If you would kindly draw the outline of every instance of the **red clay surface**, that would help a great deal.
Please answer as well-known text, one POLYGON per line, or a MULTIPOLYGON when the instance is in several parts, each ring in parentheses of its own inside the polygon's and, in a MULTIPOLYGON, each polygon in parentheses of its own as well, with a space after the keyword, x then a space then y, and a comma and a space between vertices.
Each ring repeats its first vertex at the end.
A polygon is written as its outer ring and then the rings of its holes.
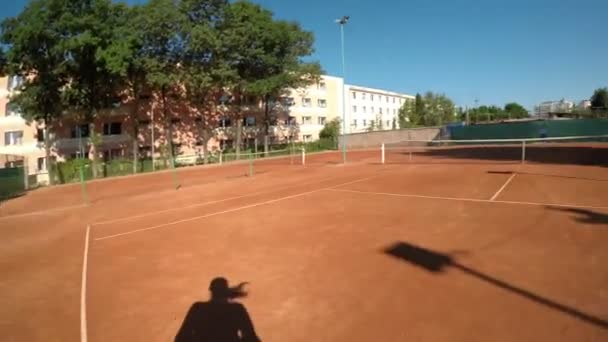
POLYGON ((174 190, 170 172, 89 183, 90 206, 63 208, 83 203, 78 185, 42 189, 2 204, 0 262, 1 280, 0 333, 4 341, 79 341, 81 337, 81 283, 86 226, 91 225, 86 293, 86 323, 89 341, 172 341, 192 303, 207 300, 209 281, 224 275, 232 284, 248 281, 249 296, 238 301, 247 308, 260 339, 269 341, 606 341, 608 332, 608 167, 560 164, 444 163, 374 164, 379 156, 376 151, 348 154, 352 164, 341 166, 339 152, 309 156, 306 167, 276 162, 256 165, 256 176, 245 177, 248 165, 179 169, 181 188, 174 190), (397 245, 397 255, 386 254, 386 248, 397 245))

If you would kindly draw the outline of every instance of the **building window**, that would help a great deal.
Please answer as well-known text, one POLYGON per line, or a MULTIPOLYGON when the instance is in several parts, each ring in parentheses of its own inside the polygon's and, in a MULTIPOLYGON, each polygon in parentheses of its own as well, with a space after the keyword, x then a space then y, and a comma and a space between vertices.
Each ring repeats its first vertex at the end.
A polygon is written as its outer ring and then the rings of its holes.
POLYGON ((18 108, 15 104, 9 103, 7 103, 5 108, 6 112, 6 116, 18 116, 19 114, 18 108))
POLYGON ((4 133, 5 140, 5 144, 6 146, 15 145, 21 145, 22 143, 23 135, 23 131, 10 131, 4 133))
POLYGON ((13 75, 8 77, 8 90, 10 91, 14 90, 18 88, 23 84, 23 80, 24 80, 23 76, 13 75))
POLYGON ((73 126, 71 129, 71 138, 85 138, 90 136, 89 124, 81 124, 79 125, 73 126))
POLYGON ((374 108, 372 105, 371 110, 372 115, 374 112, 374 108))
POLYGON ((318 107, 322 108, 326 108, 327 106, 327 101, 324 99, 318 99, 318 107))
POLYGON ((295 101, 293 97, 285 97, 284 99, 283 97, 281 101, 283 106, 289 107, 294 105, 295 101))
POLYGON ((318 124, 321 125, 325 125, 326 123, 326 117, 319 116, 318 119, 318 124))
POLYGON ((366 98, 366 93, 362 93, 362 100, 365 100, 366 98))
POLYGON ((368 124, 367 123, 366 119, 364 119, 363 118, 362 123, 364 127, 368 124))
POLYGON ((145 127, 149 126, 151 123, 151 121, 146 119, 147 120, 142 120, 138 121, 138 126, 145 127))
POLYGON ((357 119, 353 119, 353 124, 352 124, 356 129, 357 125, 357 119))
POLYGON ((302 123, 303 125, 310 124, 311 124, 312 121, 312 117, 310 116, 302 116, 302 123))
POLYGON ((37 142, 42 143, 44 142, 44 130, 40 128, 37 128, 37 134, 36 132, 37 142))
POLYGON ((353 113, 356 113, 357 111, 357 106, 352 106, 353 113))
POLYGON ((379 102, 383 101, 382 100, 382 96, 380 94, 379 96, 379 102))
POLYGON ((220 127, 231 127, 232 125, 231 119, 227 117, 224 117, 219 120, 220 127))
POLYGON ((356 99, 356 92, 352 92, 352 98, 355 99, 356 99))
POLYGON ((386 123, 386 127, 384 128, 389 128, 390 126, 390 120, 387 120, 386 123))
POLYGON ((390 114, 390 110, 387 106, 386 110, 386 114, 390 114))
POLYGON ((312 135, 303 135, 303 142, 311 142, 312 140, 312 135))
POLYGON ((386 96, 386 102, 389 103, 389 98, 390 97, 386 96))
POLYGON ((326 90, 326 83, 322 81, 318 83, 318 89, 321 90, 326 90))
POLYGON ((395 102, 395 98, 393 96, 393 105, 395 102))
POLYGON ((393 115, 396 115, 397 113, 397 111, 394 107, 393 111, 393 115))
POLYGON ((372 93, 370 96, 371 101, 374 101, 374 96, 372 93))
POLYGON ((303 98, 302 101, 302 106, 305 107, 311 107, 311 103, 312 103, 310 98, 303 98))
POLYGON ((103 135, 118 135, 122 134, 122 126, 120 122, 115 122, 111 123, 104 123, 103 128, 103 135))
POLYGON ((244 125, 248 127, 251 127, 256 125, 256 118, 253 116, 249 116, 244 119, 244 125))
POLYGON ((40 157, 38 158, 37 159, 37 171, 39 172, 46 171, 46 158, 44 157, 40 157))
POLYGON ((366 106, 363 106, 362 111, 363 109, 363 113, 366 113, 366 106))
POLYGON ((379 114, 383 114, 383 112, 382 108, 379 108, 379 114))

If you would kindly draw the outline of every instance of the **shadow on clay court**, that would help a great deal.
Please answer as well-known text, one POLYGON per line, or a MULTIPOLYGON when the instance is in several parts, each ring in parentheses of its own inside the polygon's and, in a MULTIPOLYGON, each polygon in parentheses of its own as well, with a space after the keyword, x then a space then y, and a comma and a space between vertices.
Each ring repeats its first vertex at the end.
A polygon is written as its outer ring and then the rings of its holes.
MULTIPOLYGON (((526 161, 540 163, 563 164, 586 165, 608 166, 608 144, 602 144, 606 146, 557 146, 549 144, 539 144, 526 147, 526 161)), ((522 152, 521 146, 494 146, 491 145, 487 146, 472 146, 429 148, 423 151, 416 151, 415 155, 426 157, 446 159, 460 159, 498 161, 520 161, 522 152)))
POLYGON ((582 223, 608 225, 608 214, 598 212, 586 209, 576 208, 569 208, 553 207, 549 206, 548 209, 562 211, 571 213, 576 214, 575 220, 582 223))
POLYGON ((244 297, 248 294, 244 291, 244 286, 248 283, 242 283, 233 287, 229 287, 227 279, 221 277, 217 277, 211 281, 209 288, 211 295, 210 300, 205 302, 196 302, 192 304, 180 328, 175 337, 175 342, 235 342, 239 341, 250 342, 258 342, 260 340, 256 334, 252 321, 245 307, 240 303, 234 301, 235 299, 244 297))
POLYGON ((556 302, 552 300, 541 296, 530 291, 516 286, 461 264, 456 261, 452 256, 404 242, 398 242, 381 251, 384 253, 427 271, 434 273, 443 273, 448 268, 456 269, 468 275, 529 300, 590 324, 606 329, 608 329, 608 322, 574 308, 556 302))

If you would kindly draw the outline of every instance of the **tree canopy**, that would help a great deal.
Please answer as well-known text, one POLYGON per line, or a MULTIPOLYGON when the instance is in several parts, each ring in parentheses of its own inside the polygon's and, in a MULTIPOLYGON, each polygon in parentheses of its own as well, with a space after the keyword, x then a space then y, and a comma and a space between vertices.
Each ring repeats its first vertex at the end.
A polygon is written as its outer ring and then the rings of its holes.
POLYGON ((399 111, 399 122, 401 128, 412 126, 436 126, 445 124, 453 121, 457 118, 455 115, 456 111, 453 101, 443 94, 437 94, 429 91, 423 95, 417 94, 414 100, 406 100, 399 111))
POLYGON ((594 91, 594 93, 591 98, 591 108, 595 110, 608 110, 608 87, 602 87, 604 88, 599 88, 594 91))

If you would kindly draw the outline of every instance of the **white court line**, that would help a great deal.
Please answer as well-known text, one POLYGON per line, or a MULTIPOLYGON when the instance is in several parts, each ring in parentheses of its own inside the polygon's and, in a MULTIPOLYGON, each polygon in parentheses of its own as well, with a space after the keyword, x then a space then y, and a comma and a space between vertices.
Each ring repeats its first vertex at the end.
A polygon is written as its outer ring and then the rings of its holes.
POLYGON ((148 212, 136 215, 98 222, 95 222, 91 225, 97 226, 132 220, 145 217, 169 212, 182 210, 205 206, 224 202, 243 198, 257 196, 262 194, 275 192, 297 187, 320 183, 338 178, 340 177, 331 177, 321 180, 317 180, 313 182, 309 182, 298 184, 282 187, 279 189, 267 190, 259 191, 254 193, 243 195, 226 198, 217 200, 196 203, 186 206, 156 211, 148 212))
POLYGON ((3 216, 0 216, 0 220, 7 219, 17 218, 31 216, 49 214, 54 212, 58 212, 67 210, 80 208, 89 206, 85 204, 82 204, 78 205, 70 206, 66 207, 56 208, 40 211, 26 213, 3 216))
POLYGON ((493 201, 484 199, 462 198, 454 197, 428 196, 423 195, 401 194, 393 193, 371 192, 341 189, 323 189, 323 190, 370 195, 377 195, 397 197, 415 198, 432 199, 454 201, 485 203, 490 203, 513 204, 518 205, 541 206, 573 208, 588 209, 608 209, 608 206, 591 206, 572 204, 558 204, 534 202, 510 201, 497 200, 493 201))
POLYGON ((507 186, 513 179, 517 174, 518 173, 513 173, 509 178, 497 192, 491 197, 490 201, 494 201, 507 186))
POLYGON ((323 188, 288 196, 266 201, 256 203, 226 210, 180 220, 154 226, 134 230, 117 234, 109 235, 94 239, 95 241, 99 241, 123 236, 166 227, 211 217, 247 209, 265 205, 307 195, 336 187, 343 186, 376 178, 378 176, 372 176, 340 184, 330 187, 323 188))
POLYGON ((91 225, 87 225, 85 240, 84 252, 82 274, 81 286, 80 317, 80 322, 81 342, 87 342, 87 331, 86 308, 86 290, 88 259, 89 238, 91 225))

